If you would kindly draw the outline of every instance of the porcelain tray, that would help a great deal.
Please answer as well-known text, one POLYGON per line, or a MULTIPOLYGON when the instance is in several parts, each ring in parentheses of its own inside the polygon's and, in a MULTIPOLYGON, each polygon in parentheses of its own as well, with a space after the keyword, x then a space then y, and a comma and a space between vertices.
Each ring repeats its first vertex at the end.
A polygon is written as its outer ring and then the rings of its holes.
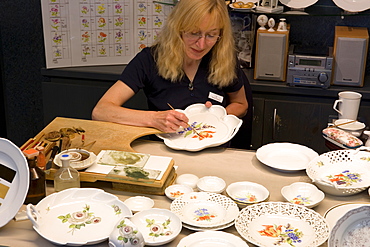
POLYGON ((311 160, 319 156, 317 152, 305 146, 297 144, 289 143, 270 143, 258 148, 256 152, 256 156, 258 160, 266 165, 281 171, 293 171, 304 170, 307 166, 311 160))
POLYGON ((23 154, 19 148, 9 140, 0 137, 0 227, 5 225, 15 216, 22 205, 23 204, 28 191, 29 185, 29 171, 27 162, 23 154))
POLYGON ((191 192, 183 195, 176 199, 172 202, 170 207, 171 211, 175 213, 180 218, 182 222, 188 225, 193 226, 200 228, 205 227, 216 227, 225 225, 234 221, 237 216, 239 212, 237 204, 231 199, 227 197, 220 194, 205 192, 191 192))
POLYGON ((333 0, 333 1, 336 5, 344 10, 351 12, 359 12, 364 11, 370 8, 370 1, 368 0, 333 0))
POLYGON ((235 222, 236 229, 241 236, 253 244, 259 246, 279 246, 312 247, 320 246, 322 244, 326 241, 329 235, 329 228, 324 218, 319 214, 313 210, 302 206, 289 203, 275 202, 263 202, 265 203, 254 204, 243 209, 241 211, 235 222))
POLYGON ((100 189, 88 188, 73 188, 64 190, 60 192, 51 194, 43 199, 35 206, 31 204, 27 205, 27 215, 33 224, 33 228, 39 235, 55 244, 62 245, 76 246, 99 243, 107 239, 112 231, 115 224, 123 217, 132 216, 130 209, 114 195, 107 193, 100 189))
POLYGON ((176 150, 199 151, 205 148, 210 147, 218 146, 231 140, 238 131, 242 123, 242 120, 233 115, 227 115, 225 108, 219 105, 214 105, 208 108, 203 104, 194 104, 189 106, 183 111, 189 119, 190 126, 196 130, 202 137, 200 137, 190 128, 180 130, 174 133, 157 134, 158 137, 164 140, 165 145, 176 150))
POLYGON ((230 247, 248 247, 247 243, 245 242, 240 238, 230 233, 223 232, 217 231, 206 231, 202 232, 199 232, 191 234, 187 236, 182 239, 181 240, 177 246, 178 247, 190 247, 194 246, 201 247, 215 246, 230 247))

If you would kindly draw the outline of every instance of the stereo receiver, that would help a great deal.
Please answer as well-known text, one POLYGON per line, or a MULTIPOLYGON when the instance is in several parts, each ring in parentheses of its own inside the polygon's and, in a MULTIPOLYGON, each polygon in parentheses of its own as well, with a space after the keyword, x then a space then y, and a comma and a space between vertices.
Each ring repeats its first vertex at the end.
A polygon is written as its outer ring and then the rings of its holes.
POLYGON ((287 76, 287 84, 290 86, 306 86, 326 88, 330 86, 331 81, 332 67, 333 63, 332 48, 329 48, 329 55, 327 56, 294 54, 294 46, 291 45, 288 57, 287 76))

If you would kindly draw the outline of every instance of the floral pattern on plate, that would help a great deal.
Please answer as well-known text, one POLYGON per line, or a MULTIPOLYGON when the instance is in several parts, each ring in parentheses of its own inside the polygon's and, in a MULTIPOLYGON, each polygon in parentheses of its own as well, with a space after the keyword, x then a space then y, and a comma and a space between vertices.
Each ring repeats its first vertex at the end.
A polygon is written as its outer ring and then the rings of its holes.
POLYGON ((148 229, 149 227, 150 229, 149 236, 156 238, 162 236, 168 236, 172 235, 172 232, 170 227, 171 219, 169 218, 163 222, 162 223, 157 221, 157 223, 155 219, 146 219, 148 229))
POLYGON ((301 195, 298 195, 290 201, 291 203, 299 205, 305 205, 310 204, 312 203, 312 199, 311 201, 310 197, 305 197, 301 195))
MULTIPOLYGON (((138 236, 137 237, 138 231, 138 230, 129 225, 124 221, 126 220, 123 220, 115 227, 119 229, 119 235, 117 236, 117 240, 121 241, 124 243, 130 243, 133 245, 138 245, 140 242, 140 240, 138 236)), ((122 244, 123 246, 125 245, 123 244, 122 244)))
POLYGON ((341 173, 335 175, 331 175, 327 176, 330 182, 335 183, 338 185, 342 185, 349 186, 362 181, 361 176, 361 174, 357 173, 352 173, 348 170, 346 170, 341 173))
POLYGON ((214 126, 203 123, 200 123, 194 122, 191 124, 185 129, 176 133, 180 134, 178 135, 183 135, 185 138, 189 136, 192 138, 197 138, 200 140, 202 140, 206 138, 213 138, 213 135, 211 135, 216 133, 216 130, 214 126), (199 135, 199 136, 196 134, 197 132, 199 135), (213 130, 208 130, 211 129, 213 130))
POLYGON ((261 236, 271 237, 276 239, 276 242, 274 242, 274 245, 279 245, 286 243, 290 245, 291 246, 295 246, 295 244, 300 243, 302 242, 301 238, 303 237, 303 232, 298 229, 293 227, 288 223, 286 226, 280 225, 263 225, 264 229, 259 231, 257 232, 259 232, 261 236))
POLYGON ((235 200, 239 200, 238 201, 249 203, 258 201, 257 200, 257 199, 256 195, 250 193, 246 193, 248 194, 241 196, 243 195, 236 195, 235 200))

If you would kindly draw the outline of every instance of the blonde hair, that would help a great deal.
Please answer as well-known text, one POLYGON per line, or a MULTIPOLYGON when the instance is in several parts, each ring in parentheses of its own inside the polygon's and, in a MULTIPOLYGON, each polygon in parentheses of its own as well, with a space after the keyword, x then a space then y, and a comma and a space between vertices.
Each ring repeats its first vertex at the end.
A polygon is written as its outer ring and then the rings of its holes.
POLYGON ((206 15, 210 14, 212 18, 220 29, 220 38, 216 43, 210 52, 212 52, 208 79, 211 84, 221 87, 230 85, 236 76, 236 70, 235 72, 236 63, 235 46, 229 17, 225 1, 221 0, 180 0, 170 14, 168 19, 159 36, 154 44, 155 50, 155 59, 160 75, 166 79, 176 82, 184 76, 183 66, 185 50, 185 46, 181 36, 182 32, 187 32, 196 31, 196 29, 204 19, 206 15))

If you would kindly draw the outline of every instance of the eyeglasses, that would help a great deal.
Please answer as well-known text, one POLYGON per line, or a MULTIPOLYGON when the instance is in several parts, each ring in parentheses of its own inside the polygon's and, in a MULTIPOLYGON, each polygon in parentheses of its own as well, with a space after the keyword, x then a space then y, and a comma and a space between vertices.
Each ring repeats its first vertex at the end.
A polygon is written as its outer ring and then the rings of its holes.
POLYGON ((183 32, 185 38, 190 42, 196 42, 200 39, 204 37, 206 43, 213 43, 217 42, 220 38, 221 36, 218 35, 208 34, 203 35, 201 32, 183 32))

